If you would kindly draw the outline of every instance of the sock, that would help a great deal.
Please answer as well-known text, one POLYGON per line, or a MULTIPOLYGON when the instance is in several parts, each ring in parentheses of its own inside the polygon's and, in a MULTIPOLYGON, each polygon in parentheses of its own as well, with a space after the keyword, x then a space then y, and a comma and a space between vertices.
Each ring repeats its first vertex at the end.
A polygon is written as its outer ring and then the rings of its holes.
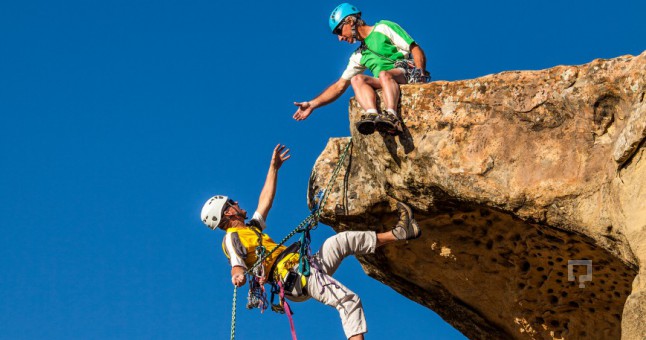
POLYGON ((397 116, 397 112, 395 110, 391 109, 386 109, 386 112, 395 116, 397 116))
POLYGON ((375 109, 367 109, 366 112, 367 113, 377 114, 379 112, 375 109))

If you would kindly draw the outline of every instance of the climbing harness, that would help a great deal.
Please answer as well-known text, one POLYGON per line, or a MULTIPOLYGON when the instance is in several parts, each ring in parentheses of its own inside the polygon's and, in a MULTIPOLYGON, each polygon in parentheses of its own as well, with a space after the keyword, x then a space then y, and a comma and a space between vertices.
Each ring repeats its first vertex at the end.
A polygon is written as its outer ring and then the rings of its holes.
MULTIPOLYGON (((279 242, 274 248, 267 252, 261 241, 256 249, 257 261, 245 273, 249 278, 250 291, 248 297, 247 309, 258 307, 263 313, 268 305, 264 288, 259 281, 265 274, 263 262, 292 237, 297 233, 302 233, 298 246, 300 256, 297 277, 294 277, 294 271, 290 271, 291 278, 272 282, 272 302, 271 309, 276 312, 287 314, 290 324, 293 340, 297 340, 292 317, 293 313, 284 297, 288 283, 292 288, 298 283, 294 280, 301 280, 301 275, 310 276, 310 260, 311 256, 310 243, 310 231, 316 229, 321 213, 321 209, 325 204, 329 192, 336 180, 338 174, 345 161, 345 159, 352 144, 352 139, 350 139, 344 149, 326 187, 318 192, 314 200, 315 204, 310 213, 302 222, 279 242), (280 302, 274 306, 273 299, 277 293, 280 302)), ((232 307, 231 340, 235 340, 237 286, 234 287, 232 307)), ((276 258, 275 265, 280 260, 276 258)), ((259 232, 252 228, 257 233, 259 232)))

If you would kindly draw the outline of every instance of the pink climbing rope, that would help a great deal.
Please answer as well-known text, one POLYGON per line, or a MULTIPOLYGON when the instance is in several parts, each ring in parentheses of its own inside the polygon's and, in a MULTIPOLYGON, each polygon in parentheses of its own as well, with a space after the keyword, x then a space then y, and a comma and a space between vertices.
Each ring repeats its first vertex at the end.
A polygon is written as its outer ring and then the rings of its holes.
POLYGON ((292 338, 293 340, 297 340, 297 338, 293 320, 292 315, 291 308, 290 308, 288 303, 287 302, 284 298, 284 291, 282 283, 279 279, 278 281, 278 286, 280 287, 280 291, 279 295, 280 299, 283 303, 285 312, 289 320, 291 331, 292 338))

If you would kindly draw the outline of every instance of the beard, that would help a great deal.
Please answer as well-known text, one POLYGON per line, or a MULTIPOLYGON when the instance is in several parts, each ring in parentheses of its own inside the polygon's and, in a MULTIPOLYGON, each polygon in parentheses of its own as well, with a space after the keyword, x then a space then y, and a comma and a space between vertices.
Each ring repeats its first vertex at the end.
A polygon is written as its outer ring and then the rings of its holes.
POLYGON ((237 215, 243 219, 244 220, 246 220, 248 218, 247 215, 247 211, 241 208, 238 208, 237 211, 237 215))

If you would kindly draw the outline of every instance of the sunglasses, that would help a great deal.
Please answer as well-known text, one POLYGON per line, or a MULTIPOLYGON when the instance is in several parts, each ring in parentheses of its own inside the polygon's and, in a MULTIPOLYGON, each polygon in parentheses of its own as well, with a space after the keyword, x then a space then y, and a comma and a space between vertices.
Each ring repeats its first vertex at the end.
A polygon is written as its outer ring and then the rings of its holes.
POLYGON ((222 209, 222 214, 224 214, 228 209, 228 208, 232 207, 236 204, 234 200, 230 199, 227 199, 227 200, 223 206, 222 209))
POLYGON ((344 19, 333 31, 333 34, 336 35, 341 35, 343 27, 346 23, 344 19))

